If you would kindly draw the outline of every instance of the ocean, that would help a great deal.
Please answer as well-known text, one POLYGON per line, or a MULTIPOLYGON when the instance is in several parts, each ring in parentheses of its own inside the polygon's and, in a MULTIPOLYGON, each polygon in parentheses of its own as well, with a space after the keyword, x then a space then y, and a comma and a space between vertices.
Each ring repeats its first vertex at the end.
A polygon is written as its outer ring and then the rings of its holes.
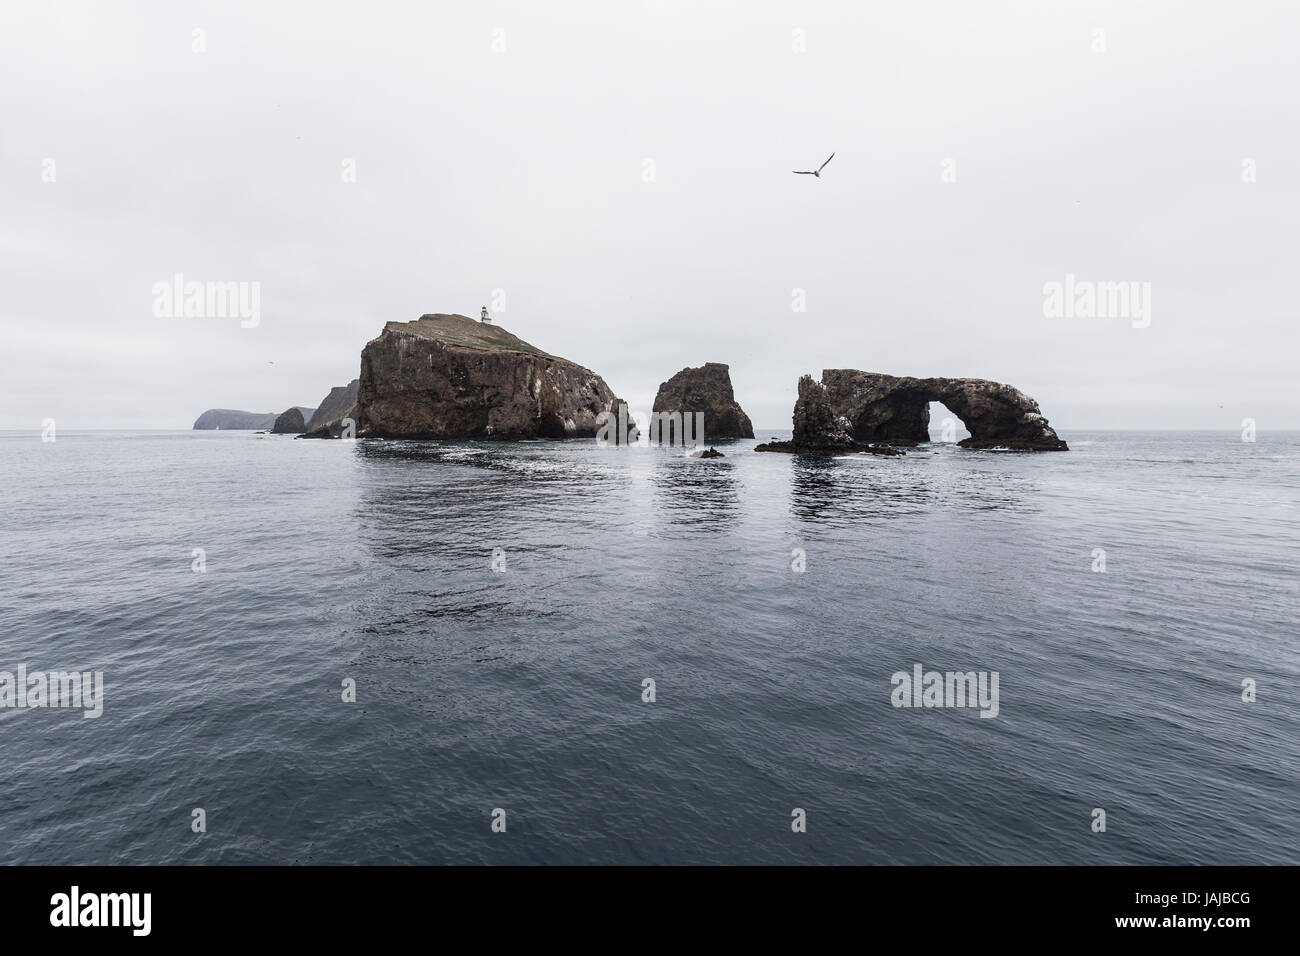
POLYGON ((896 459, 868 456, 816 459, 753 452, 754 441, 718 442, 725 459, 688 459, 679 448, 600 448, 592 441, 499 444, 311 441, 242 432, 77 432, 0 434, 3 536, 0 552, 0 672, 103 672, 102 715, 71 707, 0 707, 0 862, 31 864, 718 864, 1296 864, 1300 845, 1300 574, 1300 433, 1172 432, 1063 432, 1069 453, 988 453, 931 443, 896 459), (997 675, 997 707, 919 706, 894 675, 922 672, 997 675))

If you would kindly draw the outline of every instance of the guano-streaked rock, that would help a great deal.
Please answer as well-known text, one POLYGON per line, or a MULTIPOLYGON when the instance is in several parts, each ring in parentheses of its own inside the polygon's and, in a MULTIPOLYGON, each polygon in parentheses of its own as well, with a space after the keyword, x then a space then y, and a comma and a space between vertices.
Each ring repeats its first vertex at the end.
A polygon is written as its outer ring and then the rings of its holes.
POLYGON ((756 451, 811 455, 839 455, 860 452, 888 456, 904 455, 901 450, 885 445, 859 443, 850 434, 848 421, 834 413, 825 387, 807 374, 799 379, 797 397, 792 418, 792 437, 790 442, 773 442, 757 445, 756 451))
POLYGON ((754 437, 751 421, 735 399, 728 365, 720 363, 707 363, 701 367, 683 369, 661 384, 652 407, 653 412, 692 414, 703 413, 704 435, 694 437, 698 440, 707 440, 754 437))
POLYGON ((548 353, 516 337, 499 325, 481 323, 463 315, 435 314, 410 322, 391 322, 363 349, 357 399, 357 437, 421 439, 498 440, 593 437, 598 429, 597 415, 611 408, 616 396, 599 375, 569 360, 548 353))
POLYGON ((910 445, 929 441, 929 402, 940 402, 959 417, 971 435, 957 444, 970 448, 1002 448, 1037 451, 1068 450, 1032 398, 1010 385, 976 378, 923 378, 899 377, 850 369, 824 369, 822 380, 833 415, 845 421, 849 434, 857 441, 910 445))

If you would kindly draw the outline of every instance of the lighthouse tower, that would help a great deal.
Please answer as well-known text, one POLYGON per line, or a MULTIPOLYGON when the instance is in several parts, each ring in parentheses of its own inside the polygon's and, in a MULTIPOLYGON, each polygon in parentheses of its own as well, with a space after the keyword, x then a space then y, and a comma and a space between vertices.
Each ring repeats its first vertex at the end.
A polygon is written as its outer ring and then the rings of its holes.
POLYGON ((480 321, 486 324, 491 324, 491 319, 488 312, 486 306, 483 306, 481 310, 480 321))

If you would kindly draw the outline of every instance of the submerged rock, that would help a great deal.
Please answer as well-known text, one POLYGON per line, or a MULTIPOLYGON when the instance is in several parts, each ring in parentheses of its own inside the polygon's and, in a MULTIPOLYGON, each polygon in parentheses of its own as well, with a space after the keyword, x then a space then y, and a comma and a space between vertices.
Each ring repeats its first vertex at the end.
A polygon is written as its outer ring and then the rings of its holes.
POLYGON ((697 449, 691 452, 690 457, 706 459, 717 458, 722 458, 726 456, 723 453, 712 447, 705 449, 697 449))
POLYGON ((350 434, 346 431, 344 422, 338 421, 306 432, 295 436, 301 439, 340 439, 346 437, 355 437, 355 425, 350 434))
POLYGON ((735 399, 728 365, 720 363, 707 363, 700 367, 682 369, 660 386, 652 408, 653 412, 692 414, 700 411, 704 416, 704 439, 754 438, 751 421, 735 399))
POLYGON ((833 414, 844 421, 854 440, 909 445, 929 441, 929 402, 940 402, 961 419, 971 436, 957 444, 968 448, 1002 447, 1020 450, 1069 450, 1067 445, 1050 426, 1034 400, 1010 385, 975 378, 926 378, 898 377, 849 369, 824 369, 822 380, 833 414))
POLYGON ((464 315, 426 315, 412 322, 391 322, 362 351, 356 413, 358 437, 494 440, 594 437, 599 426, 597 416, 613 407, 615 395, 599 375, 566 359, 542 351, 497 325, 478 322, 464 315))

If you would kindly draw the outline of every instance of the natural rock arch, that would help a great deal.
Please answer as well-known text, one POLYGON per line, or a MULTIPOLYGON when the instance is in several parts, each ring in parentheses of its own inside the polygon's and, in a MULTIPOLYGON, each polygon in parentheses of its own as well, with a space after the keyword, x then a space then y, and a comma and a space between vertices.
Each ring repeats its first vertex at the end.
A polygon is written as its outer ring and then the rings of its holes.
POLYGON ((821 377, 833 415, 846 420, 851 436, 858 441, 909 444, 929 441, 929 402, 940 402, 961 419, 971 436, 958 444, 972 448, 1002 447, 1029 450, 1068 450, 1068 445, 1057 436, 1033 399, 1010 385, 974 378, 918 378, 893 376, 850 369, 826 369, 821 377))

